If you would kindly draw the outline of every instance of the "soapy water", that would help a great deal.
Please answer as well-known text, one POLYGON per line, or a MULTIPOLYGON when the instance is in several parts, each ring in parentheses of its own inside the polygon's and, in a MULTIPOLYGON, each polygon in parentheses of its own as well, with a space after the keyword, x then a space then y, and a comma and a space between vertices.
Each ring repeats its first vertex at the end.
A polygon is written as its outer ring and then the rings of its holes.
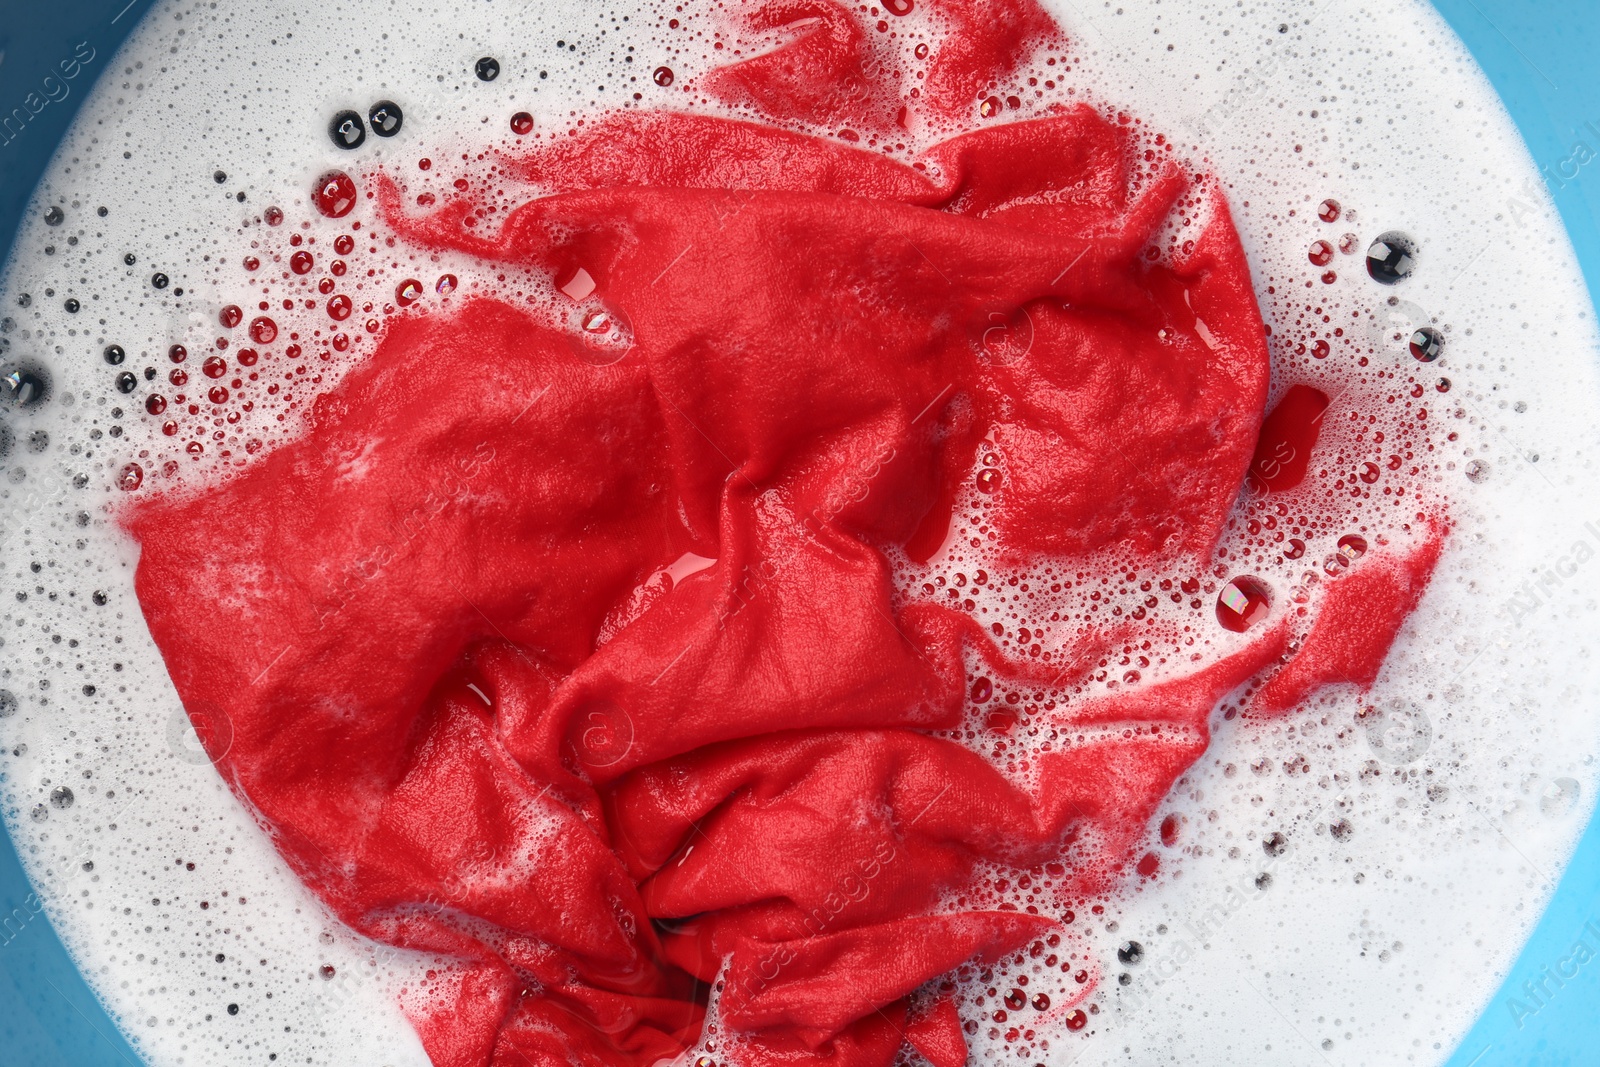
MULTIPOLYGON (((1591 807, 1595 739, 1584 702, 1595 618, 1587 567, 1600 546, 1600 516, 1583 512, 1595 388, 1593 327, 1569 247, 1494 96, 1436 16, 1417 5, 1372 13, 1332 0, 1288 23, 1268 9, 1203 5, 1052 8, 1069 37, 1058 92, 1133 114, 1215 175, 1235 212, 1273 340, 1274 378, 1334 381, 1306 486, 1285 496, 1248 486, 1212 571, 1127 575, 1113 560, 1041 598, 1062 576, 1006 574, 1017 586, 973 580, 1002 570, 958 536, 898 568, 906 594, 969 599, 1012 648, 1063 646, 1072 633, 1036 619, 1135 616, 1168 642, 1126 649, 1082 683, 1107 689, 1157 677, 1256 612, 1259 598, 1293 604, 1428 505, 1447 497, 1455 529, 1439 572, 1373 693, 1330 692, 1288 717, 1259 723, 1220 708, 1212 746, 1163 805, 1129 886, 1077 910, 1072 941, 957 975, 975 1057, 1033 1062, 1442 1061, 1503 972, 1536 917, 1591 807), (1337 483, 1348 505, 1307 498, 1337 483)), ((133 553, 107 506, 179 482, 219 478, 292 437, 311 400, 370 352, 387 316, 476 292, 515 295, 555 315, 571 313, 544 278, 503 278, 469 257, 392 247, 360 211, 332 230, 311 194, 325 174, 382 166, 407 178, 414 202, 485 174, 475 153, 624 106, 688 106, 693 75, 716 62, 710 19, 644 8, 616 12, 425 10, 323 5, 244 12, 177 3, 154 11, 89 102, 41 188, 3 285, 8 392, 5 524, 8 593, 0 719, 7 824, 52 919, 102 999, 150 1062, 426 1062, 394 999, 433 962, 346 934, 289 872, 206 759, 193 731, 225 749, 227 719, 191 722, 177 703, 132 593, 133 553)), ((973 691, 969 742, 1003 766, 1028 749, 1030 694, 973 691)), ((596 319, 581 278, 556 280, 583 309, 572 323, 625 351, 626 323, 596 319)), ((958 503, 954 531, 981 537, 986 468, 958 503)), ((1024 906, 1059 874, 1026 885, 997 870, 983 891, 1024 906)), ((985 118, 1026 111, 1000 94, 977 103, 985 118)), ((1269 481, 1300 452, 1291 446, 1254 470, 1269 481)), ((336 183, 323 206, 354 194, 336 183)))

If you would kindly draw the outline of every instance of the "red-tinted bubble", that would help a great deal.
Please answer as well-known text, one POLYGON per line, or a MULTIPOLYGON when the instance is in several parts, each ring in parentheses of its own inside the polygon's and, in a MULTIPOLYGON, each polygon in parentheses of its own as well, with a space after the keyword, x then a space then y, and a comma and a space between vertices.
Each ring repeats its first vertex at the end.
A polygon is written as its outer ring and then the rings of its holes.
POLYGON ((158 415, 164 412, 167 406, 167 402, 165 398, 159 394, 153 394, 146 399, 145 405, 147 412, 152 415, 158 415))
POLYGON ((337 254, 342 255, 346 255, 350 254, 354 247, 354 240, 349 234, 342 234, 335 238, 334 247, 337 254))
POLYGON ((452 292, 458 286, 458 279, 452 274, 443 274, 438 280, 436 284, 436 292, 442 295, 452 292))
POLYGON ((924 60, 928 58, 930 51, 929 46, 925 43, 919 43, 914 50, 915 57, 920 60, 924 60))
POLYGON ((988 701, 993 693, 992 682, 987 678, 979 677, 973 684, 971 691, 971 698, 974 703, 983 703, 988 701))
POLYGON ((1325 266, 1332 261, 1334 254, 1334 248, 1330 243, 1324 240, 1317 240, 1310 246, 1309 259, 1311 263, 1317 266, 1325 266))
POLYGON ((263 316, 252 320, 249 329, 249 334, 252 340, 258 344, 269 344, 277 337, 278 329, 275 322, 270 318, 263 316))
POLYGON ((995 492, 999 487, 1002 481, 1001 472, 993 468, 985 468, 977 474, 976 482, 978 490, 986 494, 995 492))
POLYGON ((182 363, 187 357, 187 350, 182 344, 174 344, 169 347, 168 353, 170 361, 174 363, 182 363))
POLYGON ((328 295, 332 293, 336 286, 332 278, 324 278, 319 281, 318 286, 319 292, 323 295, 328 295))
POLYGON ((203 373, 210 378, 218 378, 224 375, 227 369, 227 362, 221 357, 213 356, 206 359, 202 367, 203 373))
POLYGON ((1219 593, 1216 604, 1216 615, 1220 625, 1233 632, 1244 632, 1270 612, 1271 599, 1267 586, 1259 579, 1253 576, 1239 576, 1230 581, 1219 593))
POLYGON ((331 344, 334 350, 341 352, 345 351, 349 348, 350 340, 349 335, 343 332, 335 333, 331 340, 331 344))
POLYGON ((258 269, 260 265, 260 261, 258 257, 252 255, 244 257, 243 264, 246 270, 252 272, 258 269))
POLYGON ((526 112, 518 112, 512 116, 510 124, 512 131, 518 135, 525 135, 532 131, 534 124, 533 116, 526 112))
POLYGON ((989 712, 986 721, 986 726, 989 730, 1001 733, 1009 733, 1017 724, 1019 720, 1019 714, 1016 709, 1001 706, 997 706, 989 712))
POLYGON ((133 491, 138 489, 142 483, 143 475, 142 467, 137 463, 128 463, 121 470, 117 479, 118 488, 124 491, 133 491))
POLYGON ((310 272, 314 265, 314 258, 310 252, 303 249, 293 253, 290 259, 290 266, 292 271, 297 274, 303 275, 310 272))
POLYGON ((1155 853, 1146 853, 1138 862, 1135 869, 1141 877, 1149 878, 1154 877, 1160 870, 1160 859, 1155 853))
POLYGON ((326 173, 317 181, 313 194, 313 200, 319 212, 327 218, 340 218, 350 213, 356 204, 358 195, 356 185, 349 175, 341 171, 331 171, 326 173))
POLYGON ((240 365, 248 367, 256 364, 258 360, 258 353, 253 349, 242 349, 237 353, 236 358, 240 365))
POLYGON ((1326 359, 1331 352, 1331 347, 1327 341, 1323 340, 1317 340, 1312 347, 1312 355, 1318 359, 1326 359))
POLYGON ((418 168, 423 171, 427 171, 431 169, 432 165, 431 159, 427 158, 423 158, 418 161, 418 168))
POLYGON ((1288 559, 1298 559, 1302 557, 1306 549, 1305 542, 1298 538, 1290 538, 1287 545, 1283 550, 1283 555, 1288 559))
POLYGON ((1065 1022, 1069 1030, 1074 1032, 1081 1031, 1086 1025, 1088 1020, 1085 1012, 1080 1009, 1075 1009, 1066 1016, 1065 1022))
POLYGON ((237 305, 227 305, 220 310, 219 317, 220 323, 226 328, 231 329, 237 327, 242 320, 243 312, 237 305))
POLYGON ((905 16, 910 14, 914 8, 914 0, 883 0, 883 7, 895 16, 905 16))
POLYGON ((656 85, 663 87, 668 87, 672 85, 675 79, 674 72, 668 66, 661 66, 655 69, 652 76, 656 85))
POLYGON ((216 385, 209 390, 208 397, 213 404, 223 404, 229 399, 229 390, 224 386, 220 385, 216 385))
POLYGON ((1339 555, 1347 564, 1354 561, 1364 555, 1367 549, 1367 543, 1364 538, 1354 534, 1350 534, 1340 538, 1337 543, 1339 555))
POLYGON ((1178 840, 1180 824, 1177 815, 1168 815, 1162 821, 1159 828, 1160 840, 1165 847, 1173 847, 1178 840))
POLYGON ((277 226, 281 224, 284 218, 283 213, 277 206, 269 206, 264 213, 264 219, 269 226, 277 226))
POLYGON ((423 289, 420 281, 413 279, 407 279, 398 285, 396 291, 396 302, 403 307, 408 306, 416 301, 423 295, 423 289))
POLYGON ((1330 198, 1323 201, 1319 206, 1318 215, 1321 220, 1328 223, 1336 222, 1341 216, 1342 208, 1338 201, 1330 198))
POLYGON ((172 420, 167 420, 161 425, 162 433, 167 436, 175 436, 178 430, 178 425, 176 421, 172 420))
POLYGON ((1426 363, 1436 361, 1442 354, 1444 343, 1442 332, 1430 326, 1424 326, 1414 332, 1408 343, 1409 350, 1416 360, 1426 363))
POLYGON ((1003 110, 1004 104, 997 96, 991 96, 982 101, 979 108, 980 115, 985 118, 992 118, 1000 114, 1003 110))
POLYGON ((168 374, 169 383, 176 387, 181 387, 187 384, 188 380, 187 372, 180 367, 174 369, 168 374))
POLYGON ((347 264, 342 260, 335 260, 329 265, 329 269, 332 274, 337 277, 342 277, 347 271, 347 264))
POLYGON ((352 303, 348 295, 340 294, 330 299, 327 303, 328 314, 336 321, 342 321, 348 318, 352 312, 352 303))

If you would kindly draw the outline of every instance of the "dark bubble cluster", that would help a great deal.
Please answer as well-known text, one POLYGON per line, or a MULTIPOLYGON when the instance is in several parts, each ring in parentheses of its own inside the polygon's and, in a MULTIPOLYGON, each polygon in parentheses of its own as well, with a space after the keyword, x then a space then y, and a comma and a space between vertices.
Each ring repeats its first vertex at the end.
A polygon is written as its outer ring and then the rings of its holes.
MULTIPOLYGON (((359 112, 346 109, 336 113, 329 122, 329 134, 336 146, 348 150, 353 150, 362 146, 366 139, 366 127, 359 112)), ((373 133, 381 137, 392 137, 400 131, 403 120, 403 113, 400 107, 392 101, 382 100, 372 105, 368 113, 368 120, 371 124, 373 133)))

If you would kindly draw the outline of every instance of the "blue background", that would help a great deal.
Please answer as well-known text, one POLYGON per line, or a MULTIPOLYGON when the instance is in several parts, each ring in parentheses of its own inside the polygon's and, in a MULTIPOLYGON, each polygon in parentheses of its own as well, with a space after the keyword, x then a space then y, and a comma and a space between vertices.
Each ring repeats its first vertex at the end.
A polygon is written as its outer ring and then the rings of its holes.
MULTIPOLYGON (((1435 0, 1436 5, 1481 64, 1511 112, 1543 174, 1584 266, 1591 293, 1600 292, 1600 169, 1573 163, 1578 144, 1600 157, 1600 0, 1435 0)), ((1600 821, 1590 825, 1553 901, 1507 981, 1449 1062, 1448 1067, 1593 1067, 1600 1062, 1600 821), (1598 957, 1560 984, 1546 976, 1567 960, 1580 937, 1598 957), (1524 983, 1545 982, 1538 1002, 1524 992, 1524 983)), ((8 838, 0 834, 0 1065, 23 1067, 140 1067, 141 1063, 83 982, 36 903, 8 838)), ((79 42, 88 41, 97 53, 66 99, 46 106, 11 144, 0 145, 0 231, 8 251, 27 200, 91 83, 112 64, 113 54, 154 0, 0 0, 0 116, 10 113, 79 42)))
MULTIPOLYGON (((1592 297, 1600 291, 1600 177, 1593 166, 1578 167, 1571 161, 1580 142, 1600 155, 1600 61, 1600 3, 1595 0, 1433 0, 1476 57, 1509 109, 1546 181, 1580 258, 1592 297)), ((1596 1067, 1600 1062, 1600 936, 1582 931, 1590 921, 1600 932, 1600 819, 1590 824, 1548 910, 1505 983, 1459 1047, 1447 1067, 1596 1067), (1553 974, 1581 936, 1598 956, 1561 987, 1540 972, 1548 966, 1553 974), (1536 1014, 1524 1014, 1511 1000, 1528 1009, 1539 1007, 1523 990, 1523 983, 1544 981, 1549 992, 1536 1014)))

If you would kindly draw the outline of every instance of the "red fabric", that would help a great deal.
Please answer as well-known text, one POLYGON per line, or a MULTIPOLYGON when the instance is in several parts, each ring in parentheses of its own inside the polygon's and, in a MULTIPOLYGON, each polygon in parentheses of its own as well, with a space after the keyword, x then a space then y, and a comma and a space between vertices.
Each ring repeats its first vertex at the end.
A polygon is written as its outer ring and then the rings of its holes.
POLYGON ((699 81, 699 87, 727 103, 748 107, 771 119, 839 126, 850 133, 881 132, 908 125, 904 95, 910 95, 917 111, 934 120, 966 119, 996 81, 1011 74, 1041 45, 1057 38, 1057 29, 1048 14, 1032 0, 970 0, 928 4, 938 25, 937 46, 926 59, 926 77, 904 87, 910 94, 890 92, 901 60, 891 40, 850 6, 837 0, 773 0, 758 5, 745 19, 743 28, 760 33, 776 31, 787 39, 779 46, 744 61, 716 69, 699 81))
POLYGON ((1250 487, 1258 492, 1282 492, 1294 489, 1304 480, 1311 457, 1321 431, 1323 416, 1329 402, 1328 397, 1319 390, 1303 384, 1296 384, 1288 389, 1264 419, 1249 474, 1250 487))
POLYGON ((1415 609, 1429 582, 1442 550, 1444 531, 1437 524, 1428 524, 1408 540, 1378 549, 1351 564, 1349 570, 1330 582, 1317 615, 1296 656, 1264 684, 1253 700, 1252 712, 1263 715, 1280 714, 1297 707, 1321 687, 1333 685, 1353 685, 1365 690, 1373 684, 1402 625, 1415 609))
POLYGON ((956 1005, 951 999, 945 998, 936 1001, 924 1012, 908 1021, 905 1039, 934 1067, 964 1067, 968 1052, 956 1005))
MULTIPOLYGON (((582 268, 627 342, 618 348, 540 318, 507 294, 392 321, 376 354, 316 403, 309 432, 222 486, 142 503, 123 518, 142 546, 137 592, 175 684, 233 787, 255 807, 293 868, 349 925, 373 937, 456 960, 404 1005, 439 1067, 650 1065, 696 1042, 714 981, 724 1040, 747 1065, 885 1067, 907 1039, 942 1067, 964 1055, 948 1009, 907 1023, 912 992, 968 959, 1005 955, 1051 934, 1050 916, 942 907, 986 863, 1029 868, 1073 856, 1064 899, 1112 885, 1173 781, 1202 753, 1216 702, 1283 658, 1286 629, 1278 624, 1230 641, 1223 659, 1182 676, 1055 712, 1063 739, 1025 786, 940 731, 960 725, 971 649, 997 685, 1076 681, 1034 661, 1009 661, 959 609, 897 595, 884 552, 916 538, 936 548, 986 438, 1005 472, 987 517, 1005 559, 1077 558, 1110 546, 1152 563, 1211 550, 1256 449, 1269 365, 1247 266, 1224 204, 1172 259, 1146 257, 1170 208, 1197 183, 1171 163, 1141 169, 1127 128, 1080 109, 960 135, 927 153, 939 176, 834 141, 727 119, 626 112, 508 162, 550 193, 517 207, 492 234, 465 195, 423 219, 407 216, 393 178, 372 177, 387 224, 406 242, 569 278, 582 268), (664 573, 687 552, 711 566, 664 573)), ((769 22, 818 11, 790 66, 754 59, 712 81, 776 114, 835 117, 816 88, 851 63, 862 29, 848 10, 814 2, 762 9, 769 22)), ((976 30, 935 54, 948 96, 1000 75, 1020 43, 976 30)), ((942 19, 1036 34, 1049 25, 1030 3, 936 6, 942 19)), ((1074 653, 1087 663, 1120 642, 1086 633, 1074 653)), ((840 110, 884 115, 872 93, 840 110)))

